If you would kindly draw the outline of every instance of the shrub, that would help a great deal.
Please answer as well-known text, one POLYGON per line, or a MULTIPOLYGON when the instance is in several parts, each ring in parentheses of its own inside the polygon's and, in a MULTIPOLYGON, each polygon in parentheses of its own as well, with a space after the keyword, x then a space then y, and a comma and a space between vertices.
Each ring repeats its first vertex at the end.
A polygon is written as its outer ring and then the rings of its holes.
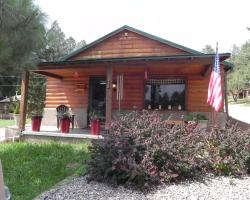
POLYGON ((203 158, 206 163, 207 169, 218 175, 232 175, 236 176, 239 175, 249 172, 250 142, 250 131, 244 131, 237 127, 237 125, 233 125, 227 124, 226 128, 222 129, 213 128, 212 131, 207 133, 204 139, 204 147, 202 155, 203 158))
POLYGON ((131 184, 139 187, 144 188, 152 184, 156 184, 169 181, 177 180, 182 178, 194 176, 196 171, 200 171, 199 161, 196 157, 196 153, 202 145, 199 145, 200 133, 193 131, 191 133, 183 126, 172 126, 165 123, 157 113, 150 113, 144 110, 140 113, 135 111, 122 116, 118 119, 112 122, 109 132, 104 136, 104 140, 98 141, 94 141, 90 150, 92 158, 88 164, 89 168, 89 180, 106 181, 115 184, 131 184))
POLYGON ((112 122, 109 132, 105 134, 103 140, 93 141, 93 145, 90 148, 91 158, 88 163, 88 180, 104 181, 116 185, 120 184, 131 185, 144 189, 148 188, 152 185, 190 178, 209 172, 219 175, 240 175, 250 171, 250 136, 249 132, 241 130, 235 126, 228 126, 224 129, 219 129, 215 128, 208 132, 203 132, 189 124, 182 126, 174 126, 161 119, 157 113, 150 113, 145 110, 141 112, 132 112, 121 116, 112 122))

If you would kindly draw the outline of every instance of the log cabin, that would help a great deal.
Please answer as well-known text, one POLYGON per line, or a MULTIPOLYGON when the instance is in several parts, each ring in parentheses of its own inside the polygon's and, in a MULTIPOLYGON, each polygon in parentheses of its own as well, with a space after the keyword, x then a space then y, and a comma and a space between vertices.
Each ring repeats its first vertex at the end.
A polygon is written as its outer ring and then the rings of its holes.
MULTIPOLYGON (((176 118, 191 113, 203 113, 209 118, 212 109, 207 103, 207 93, 210 74, 214 61, 215 54, 205 54, 139 30, 128 26, 124 26, 77 50, 58 61, 39 63, 38 68, 32 72, 43 75, 47 78, 46 103, 44 110, 43 125, 56 126, 56 106, 63 104, 69 107, 71 111, 75 116, 75 127, 84 128, 88 126, 88 113, 93 110, 98 110, 102 115, 107 125, 117 113, 144 109, 153 110, 157 109, 159 112, 169 114, 176 118)), ((223 89, 223 98, 225 101, 225 88, 226 72, 231 69, 232 65, 224 61, 230 57, 230 53, 221 53, 219 56, 223 89)), ((25 89, 25 75, 23 81, 23 96, 28 92, 25 89)), ((226 109, 222 109, 220 113, 225 113, 226 109)))

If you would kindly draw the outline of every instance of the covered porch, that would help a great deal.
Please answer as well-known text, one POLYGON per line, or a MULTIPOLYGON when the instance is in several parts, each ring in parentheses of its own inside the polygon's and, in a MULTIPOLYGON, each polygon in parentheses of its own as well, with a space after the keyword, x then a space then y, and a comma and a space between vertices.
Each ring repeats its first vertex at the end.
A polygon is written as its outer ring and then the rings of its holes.
MULTIPOLYGON (((103 129, 108 128, 113 117, 122 112, 128 112, 132 110, 143 110, 141 109, 155 110, 172 118, 174 120, 182 120, 185 115, 195 112, 203 112, 209 118, 210 109, 205 102, 210 71, 213 63, 213 55, 187 55, 183 56, 167 56, 132 58, 108 59, 98 59, 70 61, 48 62, 40 64, 38 69, 32 72, 46 76, 47 80, 46 99, 46 105, 44 111, 44 115, 40 134, 60 134, 56 126, 56 107, 61 104, 68 106, 71 113, 75 115, 75 130, 71 130, 70 134, 85 135, 89 134, 89 123, 88 114, 91 109, 100 109, 94 106, 101 104, 103 111, 103 129), (180 85, 184 87, 183 94, 184 94, 181 106, 172 103, 171 107, 167 104, 156 102, 151 99, 147 99, 148 94, 145 92, 145 88, 151 84, 161 84, 165 85, 169 84, 180 85), (94 103, 93 94, 95 87, 93 87, 93 80, 99 80, 95 83, 102 86, 98 93, 102 96, 98 103, 94 103)), ((38 134, 32 132, 29 128, 24 126, 26 117, 29 72, 23 73, 22 85, 21 116, 19 128, 25 134, 38 134)), ((226 54, 220 56, 220 61, 224 60, 229 56, 226 54)))

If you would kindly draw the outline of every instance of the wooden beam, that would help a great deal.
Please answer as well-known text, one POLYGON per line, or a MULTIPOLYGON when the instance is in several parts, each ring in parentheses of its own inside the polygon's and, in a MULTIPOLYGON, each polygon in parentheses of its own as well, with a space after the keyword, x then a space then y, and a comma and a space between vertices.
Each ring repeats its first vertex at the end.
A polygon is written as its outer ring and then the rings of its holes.
POLYGON ((23 72, 22 76, 21 89, 21 93, 20 110, 20 116, 19 127, 19 131, 21 131, 25 130, 26 115, 27 107, 28 90, 29 77, 29 73, 30 72, 26 71, 24 72, 23 72))
POLYGON ((59 75, 44 71, 32 71, 35 73, 50 77, 58 79, 63 79, 63 77, 59 75))
POLYGON ((106 117, 105 115, 106 119, 106 125, 105 123, 106 128, 109 128, 112 117, 112 95, 113 87, 112 89, 113 73, 113 69, 110 65, 108 68, 107 66, 106 83, 107 83, 106 86, 106 117))
POLYGON ((205 77, 209 76, 211 71, 212 66, 211 65, 207 65, 202 75, 205 77))
POLYGON ((5 195, 4 186, 3 174, 1 160, 0 161, 0 198, 1 200, 5 199, 5 195))

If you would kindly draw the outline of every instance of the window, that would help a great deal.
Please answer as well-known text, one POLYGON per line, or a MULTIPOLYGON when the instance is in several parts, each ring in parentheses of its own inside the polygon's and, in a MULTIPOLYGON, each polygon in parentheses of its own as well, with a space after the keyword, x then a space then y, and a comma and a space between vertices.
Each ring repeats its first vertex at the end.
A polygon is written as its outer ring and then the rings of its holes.
POLYGON ((185 81, 182 79, 167 79, 161 80, 151 79, 147 81, 146 80, 145 89, 145 108, 148 109, 163 109, 180 110, 184 110, 185 108, 185 81))

